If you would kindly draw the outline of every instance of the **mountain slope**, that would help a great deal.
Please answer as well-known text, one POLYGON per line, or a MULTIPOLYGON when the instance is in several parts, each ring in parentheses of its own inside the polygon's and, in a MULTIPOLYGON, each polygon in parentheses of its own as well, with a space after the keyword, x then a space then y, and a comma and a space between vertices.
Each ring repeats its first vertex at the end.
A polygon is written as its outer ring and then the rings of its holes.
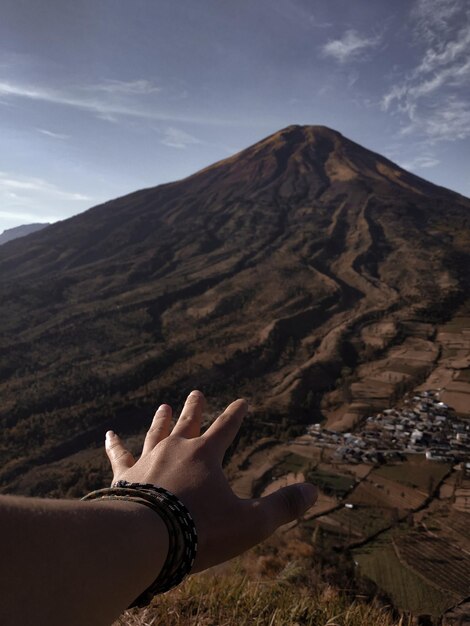
POLYGON ((32 224, 23 225, 8 229, 4 230, 0 235, 0 245, 1 245, 18 238, 23 237, 34 232, 41 230, 50 224, 48 223, 34 223, 32 224))
MULTIPOLYGON (((195 385, 222 402, 241 394, 251 398, 256 414, 290 423, 319 418, 322 400, 335 386, 348 385, 345 367, 353 370, 364 356, 366 347, 360 339, 360 330, 379 319, 393 326, 388 343, 405 340, 404 323, 449 314, 467 294, 470 200, 416 177, 328 128, 292 126, 219 163, 178 182, 136 192, 102 205, 28 237, 28 249, 14 241, 0 249, 0 295, 1 309, 0 380, 3 457, 12 460, 0 476, 7 483, 30 463, 48 462, 77 451, 87 441, 98 439, 106 426, 136 432, 157 401, 178 401, 195 385)), ((358 410, 366 410, 370 400, 364 397, 358 410)))

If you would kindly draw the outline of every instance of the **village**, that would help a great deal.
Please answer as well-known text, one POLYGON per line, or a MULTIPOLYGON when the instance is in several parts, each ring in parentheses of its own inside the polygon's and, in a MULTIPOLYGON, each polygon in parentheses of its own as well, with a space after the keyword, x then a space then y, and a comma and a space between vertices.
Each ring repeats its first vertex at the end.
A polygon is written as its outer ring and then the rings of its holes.
POLYGON ((405 454, 425 454, 428 460, 453 463, 462 462, 470 468, 470 421, 458 417, 453 409, 439 399, 439 390, 427 390, 405 398, 399 407, 387 409, 375 415, 366 418, 355 433, 341 433, 322 428, 320 424, 315 424, 308 427, 307 432, 318 445, 335 448, 334 456, 340 461, 352 463, 375 463, 404 459, 405 454))

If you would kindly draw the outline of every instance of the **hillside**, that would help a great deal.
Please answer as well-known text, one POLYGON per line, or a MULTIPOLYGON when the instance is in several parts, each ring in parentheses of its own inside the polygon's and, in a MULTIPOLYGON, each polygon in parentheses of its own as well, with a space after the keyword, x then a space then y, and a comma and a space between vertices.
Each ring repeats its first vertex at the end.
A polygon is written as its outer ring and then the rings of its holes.
POLYGON ((288 431, 288 427, 325 418, 347 425, 370 408, 380 408, 431 372, 439 357, 431 351, 434 324, 452 316, 468 294, 470 200, 414 176, 326 127, 288 127, 243 151, 181 181, 142 190, 104 204, 0 248, 0 362, 2 486, 5 491, 67 492, 86 463, 94 467, 88 483, 102 479, 98 453, 72 458, 87 444, 99 442, 109 426, 123 433, 139 433, 159 400, 177 404, 193 386, 218 400, 213 412, 236 394, 248 397, 253 407, 252 433, 288 431), (381 355, 393 346, 404 346, 429 358, 411 364, 407 375, 390 379, 384 369, 383 385, 369 385, 370 372, 357 374, 362 364, 379 362, 381 355), (68 478, 47 465, 66 458, 71 459, 68 478))
POLYGON ((4 244, 15 239, 25 236, 43 229, 50 224, 48 223, 35 223, 31 224, 23 225, 8 229, 4 230, 0 235, 0 245, 4 244))

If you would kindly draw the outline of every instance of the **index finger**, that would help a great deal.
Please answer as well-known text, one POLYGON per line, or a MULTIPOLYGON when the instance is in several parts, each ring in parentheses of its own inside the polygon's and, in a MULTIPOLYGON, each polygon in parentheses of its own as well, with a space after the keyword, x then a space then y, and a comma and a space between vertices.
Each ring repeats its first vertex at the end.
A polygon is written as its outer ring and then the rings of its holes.
POLYGON ((228 406, 224 411, 211 425, 202 436, 202 437, 215 446, 219 453, 221 461, 226 451, 233 441, 248 410, 248 403, 243 399, 237 399, 228 406))

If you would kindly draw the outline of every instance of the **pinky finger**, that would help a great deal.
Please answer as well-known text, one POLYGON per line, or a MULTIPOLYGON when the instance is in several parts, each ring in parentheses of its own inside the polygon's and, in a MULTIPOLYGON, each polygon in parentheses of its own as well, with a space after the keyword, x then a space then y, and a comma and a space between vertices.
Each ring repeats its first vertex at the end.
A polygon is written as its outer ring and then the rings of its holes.
POLYGON ((119 436, 112 431, 107 431, 106 436, 105 445, 106 453, 110 461, 114 476, 114 480, 123 472, 131 467, 135 464, 135 460, 132 454, 125 448, 120 439, 119 436))

